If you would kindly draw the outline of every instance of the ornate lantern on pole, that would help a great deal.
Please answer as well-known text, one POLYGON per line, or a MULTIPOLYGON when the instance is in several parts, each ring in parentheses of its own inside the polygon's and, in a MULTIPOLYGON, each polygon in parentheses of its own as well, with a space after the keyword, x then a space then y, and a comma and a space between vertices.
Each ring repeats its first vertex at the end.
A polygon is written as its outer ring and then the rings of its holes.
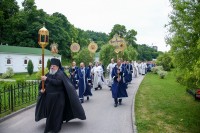
MULTIPOLYGON (((49 41, 49 32, 45 27, 44 25, 38 32, 38 44, 41 46, 42 50, 42 76, 44 76, 44 48, 48 45, 49 41)), ((42 81, 42 89, 44 92, 44 81, 42 81)))

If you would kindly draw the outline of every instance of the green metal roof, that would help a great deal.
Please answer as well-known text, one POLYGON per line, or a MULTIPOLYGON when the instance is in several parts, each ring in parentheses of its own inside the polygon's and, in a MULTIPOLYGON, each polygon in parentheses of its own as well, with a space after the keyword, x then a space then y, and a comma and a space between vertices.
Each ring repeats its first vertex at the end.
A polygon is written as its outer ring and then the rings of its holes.
MULTIPOLYGON (((26 54, 31 55, 29 54, 37 55, 41 55, 42 53, 42 49, 40 48, 24 47, 14 46, 3 45, 0 45, 0 53, 9 53, 22 54, 26 54)), ((45 49, 44 52, 45 55, 53 55, 50 50, 45 49)), ((58 54, 56 54, 56 56, 61 56, 58 54)))

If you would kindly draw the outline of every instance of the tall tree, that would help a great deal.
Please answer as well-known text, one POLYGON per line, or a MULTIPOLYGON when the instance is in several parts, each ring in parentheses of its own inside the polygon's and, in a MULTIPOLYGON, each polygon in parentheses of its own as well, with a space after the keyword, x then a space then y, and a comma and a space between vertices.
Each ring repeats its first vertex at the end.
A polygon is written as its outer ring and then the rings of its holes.
POLYGON ((126 32, 126 27, 123 25, 117 24, 116 23, 109 34, 109 39, 113 38, 114 35, 117 34, 121 37, 124 38, 126 36, 127 30, 126 32))
POLYGON ((9 43, 10 39, 11 41, 11 37, 10 34, 11 36, 13 31, 12 28, 13 30, 12 22, 12 18, 19 10, 19 6, 17 4, 16 0, 0 0, 0 43, 9 43))
POLYGON ((137 30, 136 32, 133 28, 132 30, 130 30, 126 33, 126 37, 125 38, 129 45, 134 46, 132 47, 137 48, 138 44, 136 43, 137 39, 136 40, 137 30))
POLYGON ((170 15, 170 22, 168 27, 169 29, 169 34, 167 37, 167 43, 171 46, 171 50, 173 54, 174 58, 174 62, 176 66, 179 70, 180 74, 183 79, 183 84, 189 85, 188 88, 193 88, 200 87, 200 55, 200 25, 200 1, 198 0, 170 0, 173 9, 170 15))

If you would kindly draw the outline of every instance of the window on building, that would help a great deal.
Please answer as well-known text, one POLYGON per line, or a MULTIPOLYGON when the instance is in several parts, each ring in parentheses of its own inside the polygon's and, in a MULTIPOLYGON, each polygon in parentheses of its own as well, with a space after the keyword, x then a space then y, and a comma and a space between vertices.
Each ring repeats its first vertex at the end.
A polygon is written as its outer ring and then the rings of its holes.
POLYGON ((27 65, 28 64, 28 60, 26 59, 24 59, 24 64, 27 65))
POLYGON ((40 66, 42 64, 42 60, 40 58, 39 62, 40 66))
POLYGON ((7 64, 11 64, 11 59, 7 59, 7 64))

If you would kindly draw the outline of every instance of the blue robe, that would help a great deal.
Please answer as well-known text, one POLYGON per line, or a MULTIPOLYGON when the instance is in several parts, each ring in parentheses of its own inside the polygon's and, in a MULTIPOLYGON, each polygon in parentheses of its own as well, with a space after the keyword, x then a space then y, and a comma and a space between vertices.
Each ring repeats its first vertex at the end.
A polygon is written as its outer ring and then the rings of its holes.
POLYGON ((92 96, 91 89, 91 85, 88 84, 91 83, 90 72, 89 68, 82 68, 84 69, 79 68, 77 72, 78 87, 79 89, 79 99, 83 99, 85 95, 86 96, 92 96))
POLYGON ((126 80, 126 82, 131 82, 132 80, 132 78, 133 68, 131 64, 127 64, 126 66, 126 70, 128 74, 127 75, 125 78, 126 80))
POLYGON ((69 70, 70 75, 70 79, 72 83, 76 89, 78 88, 76 80, 77 78, 77 74, 78 68, 76 65, 75 68, 72 68, 72 66, 69 70), (73 73, 74 73, 74 74, 73 75, 73 73))
POLYGON ((118 69, 117 65, 113 68, 112 73, 112 75, 111 75, 113 79, 113 83, 111 88, 112 92, 112 96, 113 98, 117 98, 128 97, 127 90, 126 92, 127 86, 125 81, 125 77, 127 74, 127 72, 126 72, 124 67, 121 65, 118 69), (118 83, 117 78, 118 76, 117 71, 119 69, 120 69, 120 73, 119 75, 121 79, 118 83))

